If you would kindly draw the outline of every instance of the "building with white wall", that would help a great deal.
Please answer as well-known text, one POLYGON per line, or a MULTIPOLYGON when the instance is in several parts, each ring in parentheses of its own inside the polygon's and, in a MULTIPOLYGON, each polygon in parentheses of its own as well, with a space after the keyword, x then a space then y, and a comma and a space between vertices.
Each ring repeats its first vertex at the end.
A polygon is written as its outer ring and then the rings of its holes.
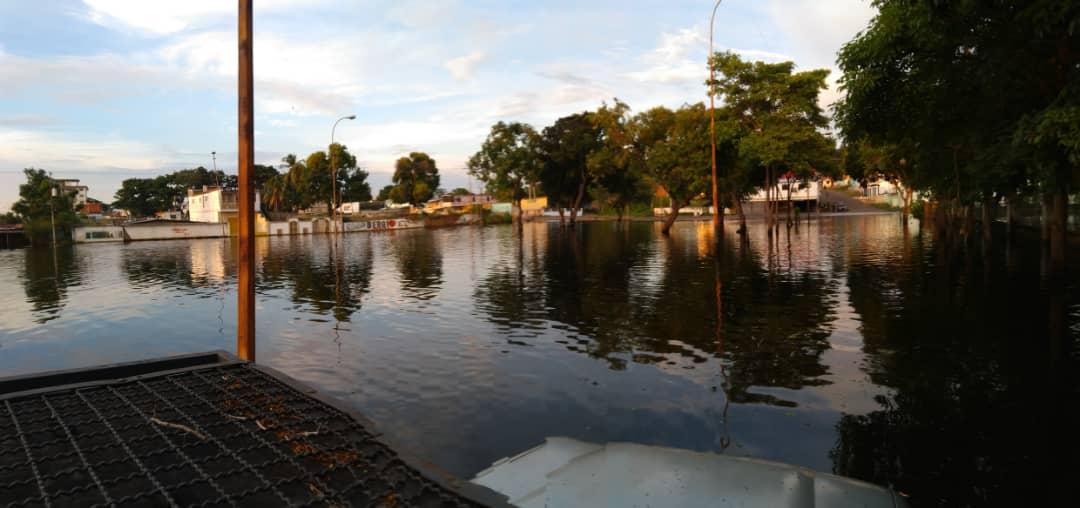
MULTIPOLYGON (((238 230, 238 201, 239 195, 238 191, 219 188, 209 188, 205 187, 200 191, 189 188, 186 203, 189 220, 193 222, 220 223, 228 224, 228 231, 234 236, 238 230)), ((260 196, 256 190, 253 209, 256 215, 257 222, 265 222, 260 213, 260 196)))
POLYGON ((55 179, 55 181, 63 192, 70 192, 73 196, 73 205, 76 210, 87 203, 88 191, 88 187, 84 185, 80 185, 80 179, 55 179))

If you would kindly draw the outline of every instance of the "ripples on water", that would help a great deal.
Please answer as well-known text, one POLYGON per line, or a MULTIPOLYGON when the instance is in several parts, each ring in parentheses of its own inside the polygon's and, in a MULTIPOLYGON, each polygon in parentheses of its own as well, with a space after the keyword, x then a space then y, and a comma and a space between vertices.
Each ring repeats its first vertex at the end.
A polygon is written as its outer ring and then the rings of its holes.
MULTIPOLYGON (((914 229, 906 236, 894 216, 827 219, 805 224, 771 242, 761 227, 752 227, 747 246, 730 234, 717 250, 707 223, 678 223, 670 240, 652 223, 582 225, 578 231, 560 231, 556 225, 529 224, 520 239, 510 227, 466 228, 325 237, 276 237, 257 240, 259 360, 354 403, 394 437, 453 472, 466 476, 556 434, 592 441, 627 441, 715 451, 788 462, 892 485, 923 505, 984 505, 1028 495, 1049 460, 1049 449, 1065 430, 1061 397, 1076 397, 1075 354, 1080 322, 1076 279, 1042 278, 1039 250, 998 245, 987 262, 976 248, 946 252, 914 229)), ((78 246, 52 250, 0 251, 0 376, 213 349, 234 350, 236 245, 225 239, 78 246)))

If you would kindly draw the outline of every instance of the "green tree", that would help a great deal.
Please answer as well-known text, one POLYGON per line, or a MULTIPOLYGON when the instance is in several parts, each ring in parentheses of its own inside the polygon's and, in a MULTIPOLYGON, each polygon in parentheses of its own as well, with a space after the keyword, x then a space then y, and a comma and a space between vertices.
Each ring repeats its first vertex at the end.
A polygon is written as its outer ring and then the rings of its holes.
POLYGON ((549 205, 553 204, 559 208, 560 217, 562 218, 564 208, 569 208, 569 227, 575 226, 577 212, 586 198, 586 192, 593 179, 588 163, 590 155, 601 147, 601 131, 594 123, 589 113, 578 113, 557 119, 553 125, 543 129, 539 145, 543 160, 543 168, 540 177, 542 187, 549 200, 549 205))
POLYGON ((711 167, 709 158, 710 148, 707 110, 702 103, 684 106, 676 111, 661 107, 652 108, 634 117, 633 124, 636 145, 647 175, 669 195, 672 210, 663 223, 662 234, 668 235, 682 207, 688 205, 691 199, 707 190, 710 183, 711 167))
POLYGON ((389 184, 381 188, 377 196, 376 200, 381 201, 386 201, 391 199, 391 194, 395 187, 393 184, 389 184))
POLYGON ((134 217, 146 217, 167 208, 166 203, 171 203, 171 192, 167 192, 161 181, 145 178, 130 178, 122 181, 121 188, 116 191, 112 207, 126 210, 134 217))
POLYGON ((867 28, 841 49, 838 59, 845 98, 836 105, 835 118, 847 141, 867 140, 875 146, 901 145, 921 190, 927 191, 938 201, 937 230, 971 232, 974 204, 982 204, 985 235, 990 232, 988 209, 1001 198, 1034 191, 1040 198, 1051 220, 1044 222, 1055 266, 1063 267, 1066 248, 1065 219, 1068 193, 1080 182, 1080 128, 1080 37, 1076 28, 1080 22, 1080 2, 1039 0, 1028 2, 945 2, 877 0, 878 13, 867 28))
POLYGON ((421 205, 431 199, 439 185, 440 179, 439 172, 435 160, 425 153, 421 152, 411 152, 408 157, 399 158, 395 164, 395 172, 392 179, 395 187, 391 192, 391 199, 396 202, 417 205, 421 205))
POLYGON ((488 193, 504 199, 510 199, 518 212, 516 219, 520 228, 522 224, 521 200, 526 196, 527 186, 537 183, 543 166, 539 148, 539 135, 530 125, 516 122, 508 123, 500 121, 494 125, 480 150, 469 159, 468 164, 469 173, 485 184, 488 193))
POLYGON ((835 148, 823 132, 828 126, 828 119, 819 106, 819 93, 827 87, 825 81, 829 71, 824 69, 794 72, 794 62, 771 63, 743 61, 737 54, 730 52, 718 52, 712 56, 710 63, 719 74, 712 84, 712 92, 723 97, 726 112, 735 122, 733 126, 737 131, 728 133, 727 139, 737 138, 738 155, 745 159, 741 165, 742 169, 762 168, 764 173, 762 183, 767 192, 767 214, 770 227, 777 224, 775 187, 781 175, 790 174, 805 180, 818 168, 835 164, 835 148))
POLYGON ((372 197, 371 188, 367 182, 368 172, 359 168, 352 168, 349 172, 344 181, 344 189, 342 192, 342 198, 343 202, 362 202, 371 201, 372 197))
POLYGON ((44 169, 27 168, 23 171, 27 181, 19 187, 19 199, 11 207, 12 212, 23 224, 25 233, 33 243, 44 243, 51 240, 54 222, 58 238, 69 235, 72 227, 78 223, 78 218, 73 208, 74 192, 61 192, 58 185, 44 169))
POLYGON ((453 196, 466 196, 471 194, 468 189, 462 188, 461 186, 450 191, 449 194, 453 196))
POLYGON ((630 107, 616 98, 612 105, 604 104, 589 116, 598 131, 600 144, 589 154, 587 163, 592 180, 589 192, 595 202, 615 210, 621 221, 631 203, 648 200, 651 195, 651 188, 644 177, 642 166, 633 149, 633 133, 631 127, 630 107))

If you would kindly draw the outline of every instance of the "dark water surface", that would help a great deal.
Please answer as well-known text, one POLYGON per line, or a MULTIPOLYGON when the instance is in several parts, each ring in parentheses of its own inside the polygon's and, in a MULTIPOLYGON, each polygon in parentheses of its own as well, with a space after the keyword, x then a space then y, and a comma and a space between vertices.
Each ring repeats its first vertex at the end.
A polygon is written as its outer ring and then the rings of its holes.
MULTIPOLYGON (((571 233, 546 224, 528 224, 521 242, 509 226, 306 237, 260 238, 258 248, 258 360, 354 403, 393 437, 454 473, 469 477, 495 460, 539 444, 546 436, 566 436, 589 441, 627 441, 729 453, 792 463, 891 485, 925 506, 993 505, 1040 496, 1054 450, 1073 441, 1068 407, 1076 400, 1080 305, 1075 263, 1068 278, 1045 276, 1038 244, 995 245, 988 260, 977 247, 947 251, 913 227, 906 235, 894 215, 827 219, 802 225, 770 246, 762 228, 753 226, 748 247, 729 235, 717 249, 708 223, 678 223, 670 240, 652 223, 588 223, 571 233)), ((58 250, 0 250, 0 376, 215 349, 235 350, 235 244, 226 239, 75 246, 58 250)))

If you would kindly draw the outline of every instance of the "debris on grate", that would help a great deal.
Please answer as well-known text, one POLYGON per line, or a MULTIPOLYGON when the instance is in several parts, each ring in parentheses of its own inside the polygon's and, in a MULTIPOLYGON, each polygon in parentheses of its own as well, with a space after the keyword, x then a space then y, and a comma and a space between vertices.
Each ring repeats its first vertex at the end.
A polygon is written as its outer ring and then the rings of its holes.
POLYGON ((286 506, 481 506, 477 502, 426 477, 345 412, 303 394, 287 384, 248 364, 231 364, 109 384, 68 387, 0 400, 0 506, 286 506))

